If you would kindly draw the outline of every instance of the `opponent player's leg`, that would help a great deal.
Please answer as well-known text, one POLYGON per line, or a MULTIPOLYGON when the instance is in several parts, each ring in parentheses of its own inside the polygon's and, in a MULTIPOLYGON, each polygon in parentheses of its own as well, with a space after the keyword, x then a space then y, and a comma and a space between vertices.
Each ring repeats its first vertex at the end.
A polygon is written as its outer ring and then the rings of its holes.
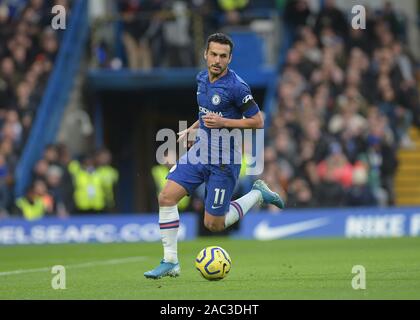
POLYGON ((168 179, 167 182, 163 189, 160 193, 158 198, 159 206, 159 222, 161 237, 164 253, 163 259, 158 267, 143 274, 147 278, 157 279, 166 276, 179 276, 180 270, 177 254, 177 237, 179 226, 179 216, 177 204, 188 192, 185 188, 176 182, 168 179))

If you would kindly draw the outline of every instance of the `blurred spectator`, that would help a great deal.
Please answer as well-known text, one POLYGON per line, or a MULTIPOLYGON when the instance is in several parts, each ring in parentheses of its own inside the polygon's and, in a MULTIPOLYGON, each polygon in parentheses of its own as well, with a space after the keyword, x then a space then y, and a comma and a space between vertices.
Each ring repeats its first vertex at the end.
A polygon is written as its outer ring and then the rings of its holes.
POLYGON ((349 188, 352 184, 352 180, 353 170, 352 166, 348 161, 342 151, 341 146, 337 143, 331 144, 331 151, 330 155, 326 157, 326 159, 321 161, 317 166, 318 176, 325 181, 333 181, 339 184, 344 188, 349 188))
MULTIPOLYGON (((166 163, 164 164, 157 164, 152 167, 152 176, 155 183, 156 195, 157 200, 160 193, 167 182, 166 177, 176 161, 176 156, 174 152, 168 151, 168 154, 165 159, 161 159, 166 163)), ((190 196, 184 196, 178 204, 178 209, 181 211, 185 211, 188 207, 190 203, 190 196)))
POLYGON ((305 208, 309 208, 317 206, 316 200, 308 183, 302 178, 296 178, 292 180, 288 188, 288 198, 287 202, 289 207, 305 208))
POLYGON ((352 185, 348 191, 347 196, 347 201, 346 205, 351 206, 373 206, 377 204, 376 200, 372 191, 368 184, 368 169, 364 164, 359 164, 354 168, 353 173, 352 185))
POLYGON ((44 180, 42 180, 38 179, 33 182, 33 189, 34 193, 37 198, 41 199, 42 202, 46 213, 51 214, 53 213, 54 207, 54 199, 48 192, 47 186, 44 180))
POLYGON ((366 53, 370 53, 371 51, 371 45, 372 45, 369 40, 368 35, 363 29, 360 29, 350 28, 349 35, 349 40, 347 43, 347 50, 349 51, 354 48, 358 48, 362 50, 366 53))
POLYGON ((52 210, 60 217, 65 217, 69 215, 68 207, 65 202, 65 188, 62 182, 63 170, 58 166, 54 165, 49 167, 46 177, 46 182, 48 187, 48 191, 51 195, 53 200, 53 206, 52 210))
POLYGON ((115 202, 116 187, 119 177, 118 171, 111 165, 112 161, 112 157, 110 152, 106 149, 101 149, 96 152, 95 160, 96 162, 96 173, 100 178, 102 182, 102 186, 105 194, 106 209, 110 211, 115 210, 116 203, 115 202))
POLYGON ((254 180, 253 180, 252 176, 248 175, 247 172, 249 168, 247 167, 253 167, 255 159, 253 159, 252 154, 253 154, 252 145, 245 143, 243 148, 242 159, 241 169, 239 175, 238 181, 234 191, 234 197, 238 195, 238 196, 242 196, 244 194, 248 193, 252 188, 254 180))
POLYGON ((193 15, 202 19, 203 25, 203 35, 209 35, 217 32, 218 28, 217 9, 216 11, 217 5, 216 1, 200 0, 192 0, 190 3, 192 12, 192 16, 193 15))
POLYGON ((13 59, 10 57, 5 57, 0 60, 0 107, 3 108, 9 107, 12 100, 13 94, 13 89, 17 82, 17 76, 15 72, 15 65, 13 59))
POLYGON ((301 41, 300 47, 296 44, 296 48, 301 48, 301 53, 306 61, 307 67, 305 70, 299 70, 305 78, 309 78, 309 76, 317 64, 321 63, 322 57, 322 50, 318 47, 319 43, 318 39, 312 29, 308 27, 302 27, 300 31, 301 41))
POLYGON ((33 172, 33 178, 36 179, 45 179, 47 174, 49 165, 48 161, 44 159, 41 159, 36 162, 33 172))
POLYGON ((58 153, 57 146, 53 144, 50 144, 46 146, 44 152, 44 156, 43 158, 47 161, 49 165, 57 165, 58 163, 59 156, 58 153))
POLYGON ((9 190, 8 180, 10 176, 10 174, 6 160, 2 153, 0 153, 0 219, 1 217, 5 217, 8 215, 9 211, 11 197, 11 193, 9 190))
POLYGON ((167 62, 169 67, 189 67, 193 66, 193 53, 191 49, 191 42, 192 42, 189 31, 190 27, 190 19, 186 3, 182 1, 173 1, 171 11, 172 17, 166 20, 163 25, 163 35, 166 47, 167 45, 166 52, 167 62))
POLYGON ((334 134, 348 130, 351 132, 360 132, 366 130, 367 126, 367 122, 365 118, 357 112, 358 108, 357 102, 353 101, 348 103, 344 104, 339 107, 339 113, 334 114, 331 118, 328 124, 328 129, 330 133, 334 134))
POLYGON ((404 145, 407 145, 407 138, 406 133, 411 124, 411 115, 408 110, 404 108, 397 104, 396 94, 393 88, 390 86, 381 90, 380 97, 378 103, 379 110, 388 118, 390 125, 397 143, 404 142, 404 145))
POLYGON ((317 172, 316 165, 317 163, 314 156, 315 154, 315 144, 309 140, 304 140, 301 142, 299 159, 297 163, 297 171, 301 173, 299 174, 303 177, 308 181, 311 187, 318 185, 319 181, 319 177, 317 172))
POLYGON ((389 28, 389 29, 393 34, 394 35, 398 37, 404 37, 404 27, 399 18, 391 1, 385 1, 382 9, 380 13, 382 20, 386 23, 389 28))
POLYGON ((344 40, 348 35, 348 23, 346 18, 344 14, 337 8, 335 4, 335 0, 325 0, 324 5, 320 11, 317 15, 314 29, 316 34, 321 38, 321 32, 326 26, 330 30, 334 30, 335 33, 344 40))
POLYGON ((308 4, 307 0, 287 0, 284 10, 283 17, 284 15, 284 20, 288 25, 290 27, 294 30, 298 29, 298 28, 306 26, 308 24, 308 20, 311 14, 308 4))
MULTIPOLYGON (((284 191, 282 183, 286 183, 285 182, 282 177, 280 168, 277 164, 277 158, 275 149, 272 147, 265 147, 264 158, 265 163, 264 167, 264 171, 262 175, 262 179, 264 179, 273 191, 278 192, 285 200, 287 196, 284 191)), ((277 208, 273 205, 263 205, 262 208, 266 208, 270 211, 277 211, 277 208)))
POLYGON ((74 187, 74 201, 77 213, 95 213, 103 212, 106 207, 106 199, 101 178, 95 170, 95 164, 93 156, 84 156, 81 162, 74 160, 69 163, 69 172, 72 174, 74 187))
POLYGON ((73 183, 72 176, 69 170, 69 165, 72 159, 69 151, 66 145, 62 144, 57 144, 58 158, 58 164, 61 169, 61 180, 59 188, 60 188, 60 194, 62 198, 63 205, 68 212, 70 213, 74 212, 74 208, 73 193, 74 187, 73 183))
POLYGON ((48 27, 42 32, 41 39, 41 53, 46 59, 50 61, 54 61, 58 51, 58 43, 57 36, 54 30, 48 27))
POLYGON ((46 208, 45 208, 43 200, 39 197, 37 195, 35 191, 34 185, 31 185, 28 189, 25 196, 21 197, 16 200, 16 206, 19 212, 25 219, 30 221, 39 219, 43 217, 47 212, 46 208))
POLYGON ((126 0, 122 0, 118 2, 119 9, 122 15, 123 21, 123 41, 127 55, 129 68, 134 69, 150 69, 152 66, 152 57, 148 32, 151 25, 151 11, 152 7, 149 5, 154 1, 126 0))
POLYGON ((395 203, 394 185, 394 177, 398 163, 395 151, 384 139, 380 129, 374 129, 372 133, 368 137, 367 162, 370 168, 370 181, 371 187, 379 205, 383 206, 392 205, 395 203))
POLYGON ((320 207, 343 207, 346 203, 346 193, 344 188, 342 184, 338 181, 336 172, 333 167, 327 166, 319 184, 315 187, 315 195, 320 207))
MULTIPOLYGON (((8 6, 2 3, 1 5, 0 3, 0 42, 1 44, 5 44, 8 38, 12 32, 12 26, 10 22, 11 19, 11 15, 10 10, 8 6)), ((3 46, 0 46, 0 57, 4 56, 6 52, 6 46, 1 45, 3 46)))
POLYGON ((222 25, 227 26, 233 26, 241 24, 242 20, 241 12, 248 6, 250 0, 217 0, 218 6, 223 11, 222 18, 222 25))

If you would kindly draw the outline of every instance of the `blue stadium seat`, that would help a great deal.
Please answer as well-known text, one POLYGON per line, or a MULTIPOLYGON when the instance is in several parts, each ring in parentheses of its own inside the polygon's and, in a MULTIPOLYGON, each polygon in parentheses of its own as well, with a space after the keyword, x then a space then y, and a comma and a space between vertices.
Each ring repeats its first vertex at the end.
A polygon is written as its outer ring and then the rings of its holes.
POLYGON ((248 69, 252 68, 255 69, 259 69, 263 67, 265 63, 264 50, 264 41, 259 35, 254 32, 250 31, 238 31, 236 32, 232 32, 229 34, 232 38, 235 45, 233 53, 233 57, 231 65, 230 65, 233 70, 248 69))

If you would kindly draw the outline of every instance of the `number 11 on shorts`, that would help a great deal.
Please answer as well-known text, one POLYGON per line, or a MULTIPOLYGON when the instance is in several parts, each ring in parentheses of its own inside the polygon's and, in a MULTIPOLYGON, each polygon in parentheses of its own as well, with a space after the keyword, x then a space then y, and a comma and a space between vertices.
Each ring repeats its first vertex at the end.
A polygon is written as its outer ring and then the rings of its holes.
POLYGON ((215 196, 214 205, 223 205, 223 203, 225 195, 225 189, 215 188, 215 196), (219 200, 219 196, 221 192, 220 202, 217 200, 219 200))

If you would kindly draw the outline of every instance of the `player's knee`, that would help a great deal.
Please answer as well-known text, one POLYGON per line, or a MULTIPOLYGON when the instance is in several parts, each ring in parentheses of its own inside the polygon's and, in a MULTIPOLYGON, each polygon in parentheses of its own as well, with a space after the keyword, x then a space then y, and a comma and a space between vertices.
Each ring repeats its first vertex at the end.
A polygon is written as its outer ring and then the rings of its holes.
POLYGON ((175 200, 173 199, 172 198, 167 192, 163 191, 161 193, 160 191, 158 198, 159 206, 162 207, 169 206, 173 206, 177 204, 175 200))
POLYGON ((205 221, 204 224, 207 229, 212 232, 220 232, 224 230, 225 229, 224 225, 213 222, 205 221))

